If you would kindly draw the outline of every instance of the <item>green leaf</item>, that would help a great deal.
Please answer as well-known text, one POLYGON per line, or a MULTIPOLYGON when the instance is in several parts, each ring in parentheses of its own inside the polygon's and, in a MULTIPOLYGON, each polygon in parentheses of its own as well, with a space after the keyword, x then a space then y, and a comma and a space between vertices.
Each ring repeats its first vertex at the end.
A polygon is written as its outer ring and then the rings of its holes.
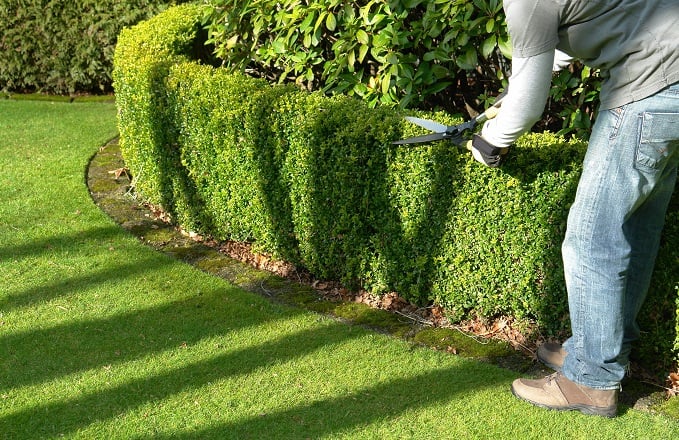
POLYGON ((493 52, 497 45, 497 40, 495 35, 491 35, 491 36, 484 40, 484 41, 482 45, 482 56, 487 59, 489 55, 493 52))
POLYGON ((225 45, 227 49, 231 49, 236 46, 237 42, 238 44, 239 37, 238 35, 234 35, 227 40, 225 45))
POLYGON ((355 70, 354 69, 354 65, 356 60, 355 56, 355 52, 356 51, 352 50, 348 52, 347 57, 348 69, 351 71, 355 70))
POLYGON ((359 48, 359 49, 358 61, 361 63, 364 61, 365 57, 369 50, 369 45, 361 45, 359 48))
POLYGON ((500 38, 497 43, 500 50, 503 56, 507 58, 512 58, 512 47, 511 42, 508 36, 504 38, 500 38))
POLYGON ((584 82, 591 76, 591 68, 588 66, 583 66, 583 68, 581 74, 581 81, 584 82))
POLYGON ((492 33, 495 27, 495 22, 494 18, 490 18, 486 23, 486 32, 488 33, 492 33))
POLYGON ((330 13, 329 12, 326 18, 326 28, 330 31, 335 31, 337 24, 336 18, 334 14, 330 13))
POLYGON ((395 65, 399 64, 399 59, 397 54, 393 52, 391 52, 387 55, 386 60, 386 62, 389 64, 395 65))
POLYGON ((391 84, 391 73, 387 72, 382 76, 381 81, 381 89, 383 94, 386 95, 388 94, 391 84))
POLYGON ((322 33, 320 29, 316 29, 312 36, 312 44, 313 46, 317 46, 319 44, 322 33))
POLYGON ((457 58, 456 61, 459 67, 468 70, 472 70, 476 68, 478 64, 478 59, 476 51, 474 48, 469 48, 466 52, 457 58))
POLYGON ((371 26, 376 26, 389 16, 386 14, 376 14, 369 20, 368 24, 371 26))
POLYGON ((317 32, 321 26, 326 20, 326 15, 327 17, 328 13, 327 11, 321 13, 316 21, 315 28, 314 26, 314 31, 317 32))
POLYGON ((271 45, 274 52, 278 54, 282 54, 286 52, 286 45, 284 41, 278 40, 274 40, 271 45))
POLYGON ((435 84, 427 88, 425 91, 426 94, 435 94, 440 92, 444 90, 453 83, 446 81, 441 81, 443 82, 438 82, 435 84))
POLYGON ((422 59, 426 62, 429 62, 435 59, 436 57, 436 56, 435 52, 431 51, 424 54, 422 59))
POLYGON ((370 41, 370 38, 367 32, 366 33, 363 29, 359 29, 356 33, 356 40, 361 44, 365 45, 369 45, 370 41))
POLYGON ((432 71, 433 75, 438 79, 446 77, 448 77, 450 73, 449 69, 441 65, 437 65, 433 66, 432 71))
POLYGON ((308 14, 301 24, 299 26, 299 30, 304 33, 305 32, 309 29, 314 19, 315 15, 312 11, 310 14, 308 14))

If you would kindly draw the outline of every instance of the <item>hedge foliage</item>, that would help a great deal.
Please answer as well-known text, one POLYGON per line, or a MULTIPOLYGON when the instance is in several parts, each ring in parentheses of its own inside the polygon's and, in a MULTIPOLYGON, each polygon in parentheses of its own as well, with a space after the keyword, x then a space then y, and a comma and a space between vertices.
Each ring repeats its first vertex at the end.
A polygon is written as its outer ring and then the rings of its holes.
MULTIPOLYGON (((152 203, 160 205, 183 227, 219 238, 253 241, 258 249, 303 266, 319 277, 332 278, 379 293, 395 291, 414 303, 444 305, 452 320, 508 315, 536 325, 543 336, 563 336, 567 330, 567 306, 560 251, 566 216, 576 188, 585 144, 547 133, 524 135, 500 170, 480 166, 466 153, 443 143, 412 147, 394 146, 390 141, 422 132, 403 121, 404 112, 380 106, 371 109, 366 103, 344 96, 327 97, 318 92, 308 92, 198 63, 194 52, 202 14, 198 6, 179 6, 121 33, 116 53, 114 75, 122 150, 138 193, 152 203)), ((643 326, 649 333, 640 352, 668 367, 679 348, 676 319, 679 264, 678 200, 675 196, 651 294, 643 315, 643 326)), ((447 113, 417 113, 449 124, 457 121, 447 113)))
POLYGON ((76 1, 48 0, 3 0, 0 6, 0 90, 11 91, 40 91, 61 94, 81 92, 110 92, 113 54, 118 34, 122 28, 153 16, 170 4, 182 3, 187 0, 80 0, 76 1))

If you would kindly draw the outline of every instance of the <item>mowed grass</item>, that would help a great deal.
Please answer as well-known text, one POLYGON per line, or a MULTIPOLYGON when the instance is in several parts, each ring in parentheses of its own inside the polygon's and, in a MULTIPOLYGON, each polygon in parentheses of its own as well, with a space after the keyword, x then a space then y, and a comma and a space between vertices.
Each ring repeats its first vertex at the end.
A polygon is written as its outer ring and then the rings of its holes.
POLYGON ((0 439, 75 438, 123 438, 303 439, 307 438, 426 439, 445 438, 468 439, 536 438, 579 439, 670 439, 679 437, 679 423, 663 417, 622 407, 620 417, 610 420, 573 413, 559 413, 533 407, 512 397, 509 386, 517 373, 411 344, 306 311, 276 304, 147 248, 100 211, 90 199, 84 178, 89 157, 116 134, 114 105, 99 103, 65 103, 0 100, 0 439))

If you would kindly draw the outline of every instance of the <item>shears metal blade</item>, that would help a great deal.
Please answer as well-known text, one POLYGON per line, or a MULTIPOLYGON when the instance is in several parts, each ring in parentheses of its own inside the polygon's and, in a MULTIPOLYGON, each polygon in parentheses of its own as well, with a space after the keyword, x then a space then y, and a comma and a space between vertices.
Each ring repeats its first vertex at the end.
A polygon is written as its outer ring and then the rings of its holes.
POLYGON ((478 115, 474 118, 461 124, 449 126, 430 120, 414 117, 407 116, 405 119, 414 124, 424 128, 433 132, 432 133, 399 140, 392 143, 396 145, 400 145, 426 143, 441 140, 448 140, 456 145, 460 146, 468 140, 472 132, 477 125, 495 117, 499 110, 500 105, 506 94, 506 92, 497 97, 493 105, 484 112, 478 115))

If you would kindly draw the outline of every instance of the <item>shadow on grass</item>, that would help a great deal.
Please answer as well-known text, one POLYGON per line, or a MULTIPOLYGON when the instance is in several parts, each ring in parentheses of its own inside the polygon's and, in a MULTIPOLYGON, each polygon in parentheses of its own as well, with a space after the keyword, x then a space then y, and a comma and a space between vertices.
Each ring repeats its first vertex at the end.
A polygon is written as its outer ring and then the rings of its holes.
MULTIPOLYGON (((18 411, 0 418, 0 425, 5 427, 5 434, 15 439, 62 435, 77 432, 94 423, 109 421, 150 402, 161 401, 171 396, 238 375, 247 375, 259 369, 301 358, 318 350, 342 344, 346 341, 363 336, 366 332, 338 323, 330 323, 253 346, 218 355, 208 360, 182 364, 176 368, 154 376, 137 379, 106 389, 93 391, 60 401, 51 401, 32 408, 18 411)), ((258 416, 188 434, 185 438, 260 438, 263 432, 282 432, 287 436, 332 434, 381 419, 394 417, 406 411, 426 406, 493 385, 500 377, 478 374, 478 365, 470 363, 429 372, 412 378, 398 379, 363 390, 289 409, 262 417, 258 416)), ((140 332, 155 332, 151 336, 166 339, 158 325, 165 318, 163 309, 140 313, 138 317, 121 320, 116 326, 131 325, 130 335, 140 332)), ((80 369, 93 367, 83 363, 88 347, 64 352, 64 363, 76 363, 80 369)), ((151 348, 135 348, 139 357, 151 351, 169 348, 167 344, 162 342, 151 348)), ((107 359, 100 359, 95 363, 103 365, 115 356, 110 353, 107 359)), ((210 335, 209 331, 194 335, 196 340, 210 335)), ((49 336, 46 332, 38 344, 42 345, 48 342, 49 336)), ((189 340, 187 348, 191 350, 191 345, 195 340, 189 340)), ((89 340, 89 345, 95 345, 95 338, 89 340)), ((171 438, 183 437, 172 433, 171 438)), ((256 326, 262 322, 248 322, 256 326)), ((53 375, 46 372, 42 376, 53 375)))
POLYGON ((34 286, 21 292, 11 293, 0 300, 0 310, 8 311, 14 308, 24 307, 51 300, 77 292, 83 289, 90 289, 99 284, 106 283, 116 280, 122 280, 145 273, 152 269, 156 269, 163 265, 173 263, 168 259, 164 264, 157 256, 145 259, 137 259, 128 263, 114 265, 110 264, 104 269, 97 271, 89 271, 81 276, 65 278, 53 283, 34 286))
MULTIPOLYGON (((303 311, 276 306, 261 298, 239 293, 226 287, 216 287, 208 291, 155 306, 97 319, 74 321, 56 326, 0 336, 0 394, 11 406, 13 390, 31 386, 48 386, 50 382, 81 374, 90 375, 106 370, 112 371, 112 382, 116 377, 115 371, 131 367, 130 363, 171 355, 173 351, 193 349, 207 339, 224 340, 211 358, 183 361, 168 369, 108 386, 86 386, 81 393, 76 390, 66 393, 61 400, 45 400, 29 408, 8 409, 0 419, 4 434, 13 439, 49 437, 72 434, 98 423, 109 423, 122 414, 131 413, 143 406, 235 376, 252 374, 260 369, 302 358, 312 353, 334 347, 366 335, 365 331, 335 321, 247 347, 230 348, 228 339, 238 331, 296 317, 303 311)), ((438 402, 491 385, 495 379, 470 370, 478 366, 464 364, 458 367, 437 370, 408 379, 397 379, 368 388, 270 414, 264 417, 256 416, 237 422, 226 422, 186 436, 221 438, 239 436, 256 438, 274 428, 285 436, 319 435, 336 433, 438 402)), ((70 294, 105 281, 120 280, 160 270, 172 259, 153 257, 122 264, 23 291, 1 301, 0 308, 20 307, 70 294)), ((82 233, 50 238, 5 251, 17 258, 40 254, 48 243, 67 249, 82 241, 114 236, 120 229, 101 228, 82 233)))
MULTIPOLYGON (((460 399, 467 393, 477 393, 483 389, 496 386, 505 381, 502 377, 479 374, 477 366, 470 363, 428 372, 411 378, 396 378, 388 382, 333 398, 317 401, 268 414, 255 415, 244 420, 227 423, 194 432, 174 433, 153 437, 157 439, 220 439, 224 438, 257 439, 265 437, 276 438, 318 438, 335 435, 387 419, 397 419, 399 415, 414 411, 454 399, 460 399)), ((413 427, 416 431, 421 428, 413 427)))
POLYGON ((281 314, 271 313, 263 316, 250 306, 233 300, 230 292, 222 288, 178 301, 169 302, 155 307, 112 316, 108 318, 77 322, 0 337, 0 352, 5 353, 0 362, 1 381, 0 392, 23 386, 38 384, 76 373, 111 365, 118 365, 164 351, 174 349, 183 344, 192 345, 205 338, 224 335, 245 327, 257 325, 279 318, 281 314))
POLYGON ((86 231, 75 231, 72 233, 53 236, 35 240, 18 245, 0 246, 0 261, 7 260, 15 261, 29 257, 41 255, 53 248, 75 248, 80 243, 88 242, 92 240, 103 241, 120 237, 123 232, 118 225, 103 226, 96 227, 86 231))

